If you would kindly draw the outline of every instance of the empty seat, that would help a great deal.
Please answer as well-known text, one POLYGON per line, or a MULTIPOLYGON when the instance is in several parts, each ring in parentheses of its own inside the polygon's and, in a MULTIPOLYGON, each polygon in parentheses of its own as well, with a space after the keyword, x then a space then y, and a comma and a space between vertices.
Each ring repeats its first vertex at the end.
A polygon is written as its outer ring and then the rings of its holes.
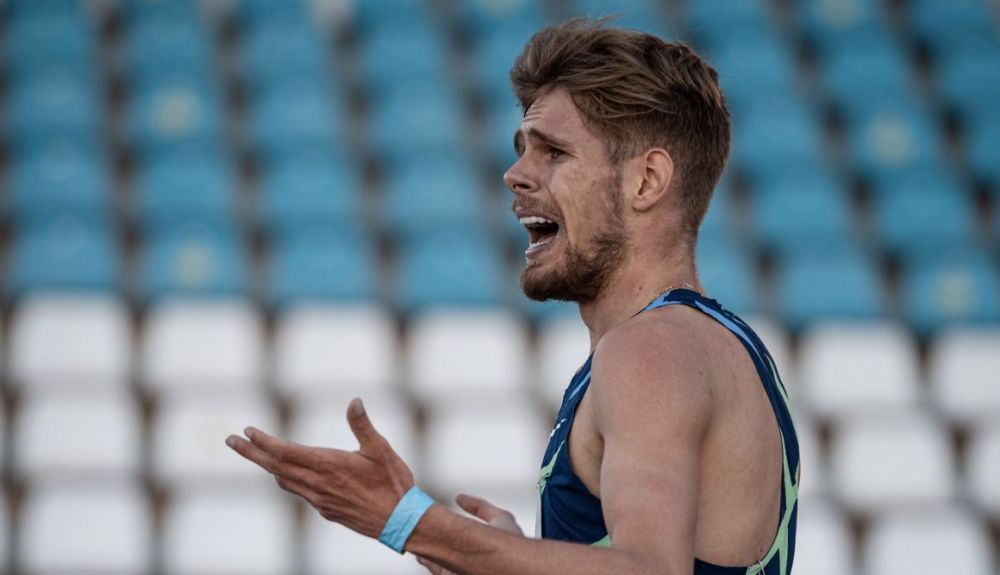
POLYGON ((442 310, 417 315, 410 326, 405 352, 410 384, 416 396, 427 401, 444 402, 478 399, 511 397, 525 391, 527 360, 526 330, 519 318, 508 312, 499 310, 442 310))
POLYGON ((168 225, 147 237, 140 264, 140 294, 144 299, 155 301, 166 299, 189 297, 209 299, 213 298, 242 296, 249 291, 246 247, 241 236, 232 226, 232 222, 191 219, 168 225))
POLYGON ((852 511, 871 511, 917 504, 935 504, 951 500, 956 492, 954 455, 945 428, 936 420, 921 413, 901 413, 885 412, 839 420, 831 448, 832 476, 834 491, 852 511))
POLYGON ((687 21, 687 26, 691 32, 710 41, 718 39, 723 39, 734 34, 751 30, 766 28, 770 19, 768 2, 761 0, 751 0, 739 2, 728 2, 724 0, 686 0, 683 4, 687 21))
MULTIPOLYGON (((769 96, 781 94, 783 99, 797 90, 796 65, 792 49, 780 36, 764 26, 740 30, 712 40, 708 49, 709 60, 718 72, 727 103, 736 117, 751 111, 752 105, 769 96)), ((741 4, 754 4, 753 1, 741 4)))
POLYGON ((9 193, 9 205, 14 215, 22 224, 45 219, 61 212, 70 212, 95 214, 108 213, 113 209, 111 180, 104 155, 97 143, 61 138, 42 144, 36 148, 28 150, 13 163, 9 193))
POLYGON ((212 40, 208 30, 195 19, 188 17, 150 17, 138 19, 127 28, 125 36, 125 47, 126 65, 133 82, 141 83, 149 78, 171 70, 191 70, 209 77, 214 66, 212 40))
POLYGON ((623 28, 650 33, 662 37, 667 38, 678 35, 672 26, 668 26, 669 22, 659 8, 661 4, 654 0, 576 0, 575 16, 584 16, 595 19, 605 17, 615 17, 614 25, 623 28))
POLYGON ((800 499, 796 535, 794 570, 812 575, 848 575, 856 573, 856 559, 847 518, 838 508, 825 501, 805 498, 800 499))
POLYGON ((135 145, 145 153, 154 153, 182 145, 213 145, 219 143, 224 135, 225 114, 222 98, 215 84, 207 84, 201 76, 188 70, 178 70, 150 79, 136 88, 129 111, 129 133, 135 145))
POLYGON ((753 228, 765 246, 780 253, 795 251, 807 252, 830 249, 850 242, 852 233, 851 223, 853 215, 851 211, 850 198, 844 186, 830 174, 806 168, 788 170, 781 174, 763 181, 756 191, 752 211, 753 228))
POLYGON ((500 302, 504 286, 502 264, 498 247, 488 237, 473 229, 460 230, 445 230, 416 238, 400 247, 397 275, 398 303, 404 310, 411 311, 446 306, 473 306, 494 305, 500 302))
POLYGON ((189 487, 210 484, 214 486, 240 484, 273 485, 269 475, 254 463, 244 459, 225 444, 225 439, 231 434, 241 435, 245 427, 252 426, 272 434, 278 434, 277 420, 271 405, 258 396, 248 397, 244 395, 237 398, 205 397, 170 398, 160 401, 154 418, 151 446, 152 471, 159 484, 172 487, 189 487))
POLYGON ((826 93, 836 104, 849 113, 865 109, 875 100, 895 100, 912 93, 913 87, 909 72, 910 66, 901 47, 888 35, 879 34, 865 37, 840 44, 824 53, 821 65, 822 83, 826 93))
POLYGON ((269 263, 267 288, 270 302, 279 306, 298 305, 303 303, 360 301, 372 299, 378 295, 377 258, 373 244, 367 237, 348 229, 341 231, 328 224, 304 227, 296 232, 290 232, 272 243, 269 263))
POLYGON ((782 258, 778 276, 779 309, 784 320, 794 328, 802 326, 812 321, 834 318, 845 319, 871 319, 884 314, 884 303, 881 282, 874 262, 866 255, 848 250, 828 254, 808 253, 782 258))
POLYGON ((33 72, 31 78, 26 78, 10 86, 7 98, 7 133, 17 147, 50 140, 57 134, 67 134, 77 137, 91 137, 98 133, 102 119, 102 108, 98 94, 97 81, 85 72, 62 64, 55 64, 33 72))
POLYGON ((142 419, 138 404, 127 394, 116 393, 82 394, 35 394, 19 406, 13 428, 13 465, 19 477, 31 480, 60 478, 126 478, 137 477, 141 467, 142 446, 142 419))
MULTIPOLYGON (((445 36, 426 15, 418 13, 409 18, 404 15, 379 19, 360 37, 359 52, 361 68, 368 80, 372 96, 377 96, 391 90, 400 91, 428 79, 446 81, 447 48, 444 44, 445 36)), ((398 2, 401 3, 420 4, 416 2, 398 2)))
POLYGON ((946 507, 934 509, 899 511, 877 517, 865 538, 862 558, 863 572, 867 575, 938 575, 944 573, 956 575, 988 575, 994 572, 995 551, 986 526, 973 514, 961 508, 946 507))
POLYGON ((943 154, 940 135, 930 116, 930 112, 908 97, 893 97, 874 94, 870 98, 881 98, 865 100, 865 107, 848 119, 850 152, 855 168, 861 175, 877 181, 902 176, 913 170, 927 167, 938 168, 943 164, 943 154))
POLYGON ((469 492, 476 493, 488 488, 515 488, 528 485, 534 486, 537 482, 547 434, 534 407, 526 402, 493 402, 454 408, 439 408, 432 411, 427 422, 426 447, 426 475, 432 487, 443 493, 469 492))
POLYGON ((293 397, 305 399, 312 397, 345 394, 365 394, 388 389, 397 376, 395 320, 386 309, 370 305, 303 305, 288 309, 278 317, 274 339, 272 375, 279 390, 293 397))
MULTIPOLYGON (((9 14, 5 8, 5 52, 10 78, 16 79, 31 75, 40 68, 55 64, 64 64, 80 69, 93 70, 97 63, 94 27, 76 4, 69 11, 58 13, 9 14)), ((34 2, 33 6, 52 4, 34 2)))
POLYGON ((266 490, 216 490, 187 492, 175 497, 167 508, 164 517, 162 541, 163 573, 167 575, 275 575, 293 572, 294 543, 297 538, 290 498, 282 495, 273 484, 266 490))
POLYGON ((1000 189, 1000 146, 1000 113, 995 113, 991 118, 990 116, 971 119, 967 128, 965 148, 968 161, 974 174, 981 178, 992 181, 994 190, 1000 189))
POLYGON ((418 575, 428 572, 415 559, 412 554, 402 555, 396 553, 375 539, 360 535, 347 528, 322 518, 318 513, 310 510, 306 518, 304 528, 304 550, 305 573, 312 575, 323 575, 333 573, 350 573, 356 575, 418 575))
POLYGON ((241 391, 254 393, 261 385, 264 348, 262 329, 257 312, 246 302, 239 300, 202 301, 194 300, 176 300, 162 303, 152 309, 147 320, 141 351, 141 376, 146 386, 154 392, 170 394, 221 391, 241 391))
POLYGON ((559 315, 542 322, 538 330, 536 350, 537 371, 542 395, 552 405, 559 404, 575 372, 583 366, 590 352, 590 337, 588 328, 577 315, 559 315))
MULTIPOLYGON (((501 32, 497 29, 512 27, 517 28, 541 28, 544 24, 545 19, 543 6, 529 0, 509 0, 502 2, 495 2, 488 0, 473 0, 463 3, 459 6, 464 23, 477 35, 501 32)), ((511 64, 515 55, 512 55, 510 60, 511 64)))
POLYGON ((225 220, 235 212, 237 201, 237 177, 234 166, 228 157, 216 147, 189 146, 172 150, 149 158, 139 172, 136 183, 136 207, 140 218, 146 226, 162 230, 188 219, 225 220))
POLYGON ((800 380, 805 398, 813 409, 823 416, 847 416, 860 411, 871 413, 915 407, 920 397, 918 385, 920 380, 918 356, 915 343, 904 326, 888 323, 838 323, 818 324, 803 335, 800 350, 800 380))
MULTIPOLYGON (((334 448, 349 451, 358 450, 358 442, 350 428, 346 416, 347 407, 351 399, 351 393, 320 399, 305 399, 295 403, 288 433, 289 440, 306 445, 334 448)), ((374 427, 390 444, 395 452, 409 465, 415 476, 419 478, 421 462, 418 458, 416 428, 413 413, 407 403, 391 392, 371 390, 360 394, 367 414, 374 427)))
MULTIPOLYGON (((384 161, 398 163, 417 154, 440 153, 453 163, 454 167, 443 166, 449 175, 462 166, 462 108, 443 76, 436 81, 432 78, 398 87, 374 100, 372 135, 374 147, 384 156, 384 161)), ((434 183, 428 188, 436 188, 439 182, 430 178, 422 184, 434 183)), ((478 188, 473 184, 470 190, 478 188)))
MULTIPOLYGON (((995 116, 995 108, 989 104, 1000 96, 1000 72, 997 65, 1000 60, 1000 44, 995 37, 963 37, 959 36, 939 47, 937 54, 937 83, 940 91, 947 103, 957 110, 964 121, 967 129, 976 129, 981 118, 995 116)), ((950 6, 969 3, 964 1, 946 3, 950 6)), ((945 9, 943 4, 934 11, 945 9)))
POLYGON ((1000 388, 997 384, 997 375, 1000 371, 1000 330, 988 327, 980 328, 955 328, 943 331, 933 339, 929 350, 928 371, 931 392, 937 405, 950 416, 964 423, 969 423, 979 420, 988 420, 1000 414, 1000 388))
POLYGON ((10 326, 9 372, 12 381, 28 392, 48 387, 62 387, 74 389, 99 387, 124 390, 131 371, 131 331, 128 314, 122 302, 115 297, 83 294, 82 295, 39 295, 26 298, 16 307, 10 326))
POLYGON ((943 327, 962 324, 985 324, 1000 320, 1000 298, 995 294, 1000 293, 1000 278, 992 258, 983 250, 963 250, 952 253, 942 252, 923 258, 914 257, 907 261, 903 276, 903 304, 906 315, 913 326, 925 334, 943 327))
POLYGON ((266 157, 289 153, 305 148, 333 147, 337 141, 342 123, 339 108, 339 99, 326 83, 316 78, 301 78, 291 82, 278 84, 263 90, 255 97, 251 107, 250 128, 252 139, 258 151, 266 157))
POLYGON ((717 300, 727 309, 741 313, 751 313, 759 309, 759 292, 756 278, 755 263, 751 254, 735 241, 716 241, 706 238, 699 241, 696 257, 698 276, 709 297, 717 300))
POLYGON ((262 177, 258 217, 272 234, 279 235, 296 231, 307 225, 354 226, 362 214, 361 197, 362 190, 356 171, 346 156, 324 149, 317 149, 296 153, 276 160, 267 165, 262 177))
POLYGON ((838 47, 858 39, 872 36, 887 35, 888 30, 884 15, 880 4, 859 0, 809 0, 799 4, 799 21, 810 39, 820 48, 838 47))
POLYGON ((946 2, 935 0, 916 0, 907 4, 910 27, 917 35, 936 49, 946 49, 950 45, 971 38, 996 38, 996 15, 990 4, 981 0, 961 0, 946 2))
POLYGON ((118 266, 121 259, 115 231, 107 221, 89 221, 74 214, 64 213, 42 224, 18 231, 12 243, 7 279, 8 293, 13 296, 28 292, 55 291, 60 292, 71 291, 108 292, 118 285, 118 266))
POLYGON ((967 460, 966 479, 968 488, 973 500, 978 506, 991 514, 995 518, 1000 518, 1000 428, 995 419, 991 422, 984 422, 975 428, 967 452, 967 460))
MULTIPOLYGON (((324 77, 327 66, 325 38, 312 25, 312 20, 307 18, 285 18, 263 19, 248 29, 244 37, 243 56, 243 69, 248 83, 260 90, 282 83, 312 77, 324 77)), ((297 3, 267 2, 276 5, 297 3)))
POLYGON ((19 572, 31 574, 64 573, 99 573, 111 575, 137 575, 153 572, 153 526, 151 509, 145 495, 136 484, 111 482, 98 485, 35 485, 29 492, 21 510, 18 542, 19 572))
POLYGON ((734 118, 732 153, 732 164, 746 171, 751 177, 762 178, 784 171, 790 166, 801 165, 812 166, 819 165, 825 153, 821 127, 813 111, 798 99, 793 97, 778 101, 768 97, 758 101, 741 117, 734 118))
POLYGON ((388 175, 384 198, 383 213, 392 230, 404 239, 430 234, 437 230, 475 226, 482 220, 485 213, 483 200, 474 166, 471 161, 459 154, 455 156, 440 154, 407 163, 388 175))

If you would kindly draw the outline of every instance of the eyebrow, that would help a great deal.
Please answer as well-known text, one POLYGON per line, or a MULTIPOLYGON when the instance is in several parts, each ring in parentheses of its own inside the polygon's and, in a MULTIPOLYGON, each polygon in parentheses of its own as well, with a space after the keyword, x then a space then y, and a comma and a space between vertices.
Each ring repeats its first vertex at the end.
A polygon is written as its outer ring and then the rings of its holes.
MULTIPOLYGON (((546 133, 533 126, 526 131, 530 138, 540 141, 545 144, 559 148, 569 148, 569 143, 556 137, 546 133)), ((519 151, 523 145, 523 140, 525 131, 519 130, 514 133, 514 147, 516 151, 519 151)))

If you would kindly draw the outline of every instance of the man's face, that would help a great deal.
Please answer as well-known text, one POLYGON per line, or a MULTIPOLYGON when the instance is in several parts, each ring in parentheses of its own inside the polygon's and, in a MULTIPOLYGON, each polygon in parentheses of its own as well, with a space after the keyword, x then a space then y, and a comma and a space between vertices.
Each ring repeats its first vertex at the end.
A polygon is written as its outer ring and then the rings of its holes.
POLYGON ((555 89, 538 98, 527 111, 514 138, 519 160, 504 174, 504 181, 515 195, 513 206, 514 214, 527 229, 531 246, 525 251, 526 265, 521 277, 522 290, 530 299, 540 300, 554 299, 586 303, 596 298, 624 259, 627 236, 624 225, 621 169, 610 165, 601 141, 586 128, 583 119, 568 93, 561 89, 555 89))

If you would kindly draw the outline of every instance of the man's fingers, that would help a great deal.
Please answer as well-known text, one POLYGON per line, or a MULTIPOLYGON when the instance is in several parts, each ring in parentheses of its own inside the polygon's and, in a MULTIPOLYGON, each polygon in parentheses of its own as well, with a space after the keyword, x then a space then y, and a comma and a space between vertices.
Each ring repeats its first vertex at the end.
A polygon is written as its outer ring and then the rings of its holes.
POLYGON ((417 562, 421 565, 425 567, 432 575, 450 575, 450 572, 438 565, 420 556, 417 556, 417 562))
POLYGON ((283 461, 289 461, 305 465, 309 465, 315 458, 315 449, 295 443, 286 441, 270 435, 253 427, 247 427, 243 432, 253 445, 283 461))
POLYGON ((347 413, 347 417, 349 425, 353 433, 359 442, 360 450, 363 454, 371 456, 378 455, 384 448, 386 443, 383 437, 376 431, 367 414, 360 398, 355 398, 349 405, 347 413))
POLYGON ((516 521, 515 517, 508 511, 493 505, 484 499, 464 494, 461 494, 456 497, 456 501, 463 510, 493 526, 512 533, 521 534, 522 532, 516 521))
POLYGON ((309 468, 289 462, 281 460, 276 456, 260 448, 250 441, 235 435, 231 435, 226 440, 227 445, 243 457, 257 464, 266 471, 278 478, 286 478, 304 485, 317 485, 322 481, 322 476, 309 468))

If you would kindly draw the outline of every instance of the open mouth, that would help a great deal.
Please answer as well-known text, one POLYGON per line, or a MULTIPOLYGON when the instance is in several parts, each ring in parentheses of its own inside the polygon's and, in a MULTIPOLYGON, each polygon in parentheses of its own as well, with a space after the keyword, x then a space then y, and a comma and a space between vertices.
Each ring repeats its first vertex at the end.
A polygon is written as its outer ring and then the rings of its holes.
POLYGON ((559 224, 552 220, 539 216, 528 216, 519 218, 519 222, 527 229, 529 236, 530 247, 537 246, 546 243, 555 237, 559 229, 559 224))

